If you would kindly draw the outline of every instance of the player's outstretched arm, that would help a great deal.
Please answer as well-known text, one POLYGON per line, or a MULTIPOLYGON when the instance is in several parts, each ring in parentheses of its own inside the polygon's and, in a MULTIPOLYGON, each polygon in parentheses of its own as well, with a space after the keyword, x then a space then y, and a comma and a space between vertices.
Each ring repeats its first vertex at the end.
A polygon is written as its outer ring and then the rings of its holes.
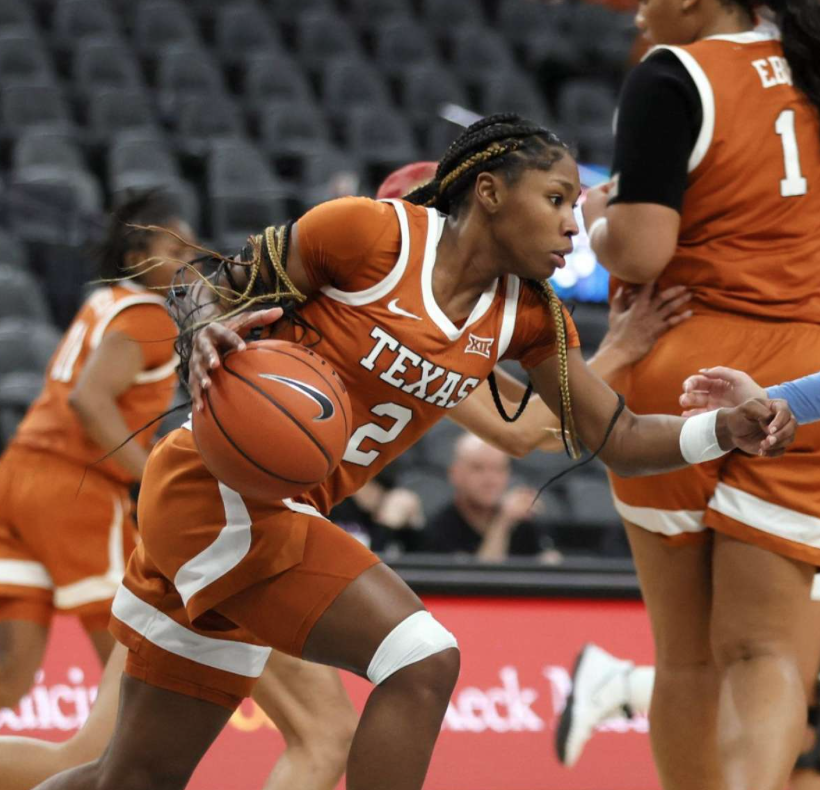
MULTIPOLYGON (((691 312, 683 310, 690 297, 688 290, 680 285, 657 292, 654 284, 648 284, 629 294, 621 288, 613 299, 609 316, 609 329, 597 352, 587 365, 609 383, 627 367, 643 358, 666 331, 690 317, 691 312)), ((523 457, 536 449, 548 452, 564 452, 559 419, 538 396, 533 395, 520 419, 510 424, 499 415, 487 383, 483 384, 449 414, 452 420, 490 444, 514 457, 523 457)), ((497 366, 495 372, 502 403, 509 414, 514 413, 525 394, 524 385, 497 366)))
POLYGON ((765 389, 761 387, 746 373, 726 367, 716 367, 701 370, 696 374, 687 378, 683 384, 683 393, 678 400, 684 409, 683 416, 687 417, 720 408, 736 406, 751 398, 783 397, 779 395, 768 395, 765 389))
MULTIPOLYGON (((780 455, 793 440, 796 422, 784 401, 750 400, 736 407, 723 409, 688 419, 663 415, 635 415, 625 408, 612 427, 610 435, 600 453, 601 459, 620 476, 655 474, 716 458, 734 449, 769 457, 780 455)), ((568 351, 568 366, 573 418, 580 438, 587 447, 594 450, 601 446, 618 406, 618 396, 605 382, 587 367, 577 349, 568 351)), ((559 381, 559 362, 556 354, 531 371, 535 388, 554 412, 560 410, 559 381)))

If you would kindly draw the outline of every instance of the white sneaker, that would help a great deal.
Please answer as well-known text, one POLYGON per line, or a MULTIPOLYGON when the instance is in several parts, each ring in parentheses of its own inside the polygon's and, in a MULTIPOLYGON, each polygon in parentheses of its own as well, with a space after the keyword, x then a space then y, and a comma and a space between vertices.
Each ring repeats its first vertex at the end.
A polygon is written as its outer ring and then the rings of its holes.
POLYGON ((596 726, 605 720, 619 715, 628 717, 627 676, 634 663, 618 659, 599 647, 591 643, 584 646, 576 659, 572 677, 572 688, 557 727, 555 745, 558 758, 565 766, 572 767, 578 760, 587 742, 591 737, 596 726))

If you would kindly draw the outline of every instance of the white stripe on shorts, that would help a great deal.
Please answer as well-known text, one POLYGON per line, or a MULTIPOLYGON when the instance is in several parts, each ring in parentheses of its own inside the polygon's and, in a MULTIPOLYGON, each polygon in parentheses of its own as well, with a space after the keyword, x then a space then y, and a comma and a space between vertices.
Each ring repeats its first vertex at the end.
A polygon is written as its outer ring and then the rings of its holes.
POLYGON ((230 640, 215 639, 201 635, 180 625, 166 615, 142 600, 122 585, 117 592, 112 608, 112 614, 119 620, 157 646, 169 652, 203 665, 251 678, 260 677, 271 652, 271 648, 230 640))
POLYGON ((723 483, 718 483, 709 504, 712 509, 737 521, 769 534, 814 548, 820 548, 820 519, 773 503, 723 483))
POLYGON ((0 559, 0 584, 15 585, 48 589, 53 589, 53 582, 44 565, 35 561, 4 559, 0 559))
POLYGON ((236 567, 247 554, 251 546, 251 517, 240 494, 217 480, 224 509, 226 523, 214 541, 207 547, 180 567, 172 581, 186 606, 193 596, 236 567))
POLYGON ((665 510, 653 508, 632 506, 620 501, 613 493, 613 500, 616 511, 625 520, 649 531, 671 537, 689 533, 696 533, 704 531, 703 517, 705 510, 665 510))

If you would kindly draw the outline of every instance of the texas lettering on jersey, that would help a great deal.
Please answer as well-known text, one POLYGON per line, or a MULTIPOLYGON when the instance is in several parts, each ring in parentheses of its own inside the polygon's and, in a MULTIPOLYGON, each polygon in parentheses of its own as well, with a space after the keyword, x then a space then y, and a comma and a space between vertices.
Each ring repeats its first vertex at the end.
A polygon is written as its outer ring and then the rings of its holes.
POLYGON ((391 360, 390 365, 379 374, 380 380, 427 403, 449 409, 453 408, 463 401, 480 383, 480 379, 468 376, 453 370, 448 370, 431 362, 409 348, 380 327, 374 327, 370 336, 375 341, 369 353, 360 359, 359 364, 369 371, 375 371, 377 363, 383 365, 386 357, 391 360))

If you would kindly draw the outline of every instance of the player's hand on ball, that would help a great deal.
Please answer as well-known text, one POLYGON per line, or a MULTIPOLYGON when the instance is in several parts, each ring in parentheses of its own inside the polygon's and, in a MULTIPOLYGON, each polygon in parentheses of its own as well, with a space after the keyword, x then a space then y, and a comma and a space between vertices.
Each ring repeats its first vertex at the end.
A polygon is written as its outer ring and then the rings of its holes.
POLYGON ((243 337, 252 329, 269 325, 278 320, 284 311, 278 307, 269 309, 239 314, 221 322, 212 322, 197 331, 193 339, 188 382, 194 408, 200 412, 203 407, 202 391, 211 386, 210 371, 220 367, 221 357, 232 351, 244 350, 245 344, 243 337))
POLYGON ((794 439, 797 424, 785 400, 751 399, 731 409, 722 409, 717 416, 716 431, 720 445, 724 449, 737 448, 749 454, 772 458, 782 455, 794 439))
POLYGON ((716 367, 700 370, 698 374, 688 377, 683 384, 683 393, 678 400, 684 409, 683 416, 688 417, 719 408, 737 406, 750 399, 766 399, 767 395, 765 389, 761 387, 746 373, 726 367, 716 367))

